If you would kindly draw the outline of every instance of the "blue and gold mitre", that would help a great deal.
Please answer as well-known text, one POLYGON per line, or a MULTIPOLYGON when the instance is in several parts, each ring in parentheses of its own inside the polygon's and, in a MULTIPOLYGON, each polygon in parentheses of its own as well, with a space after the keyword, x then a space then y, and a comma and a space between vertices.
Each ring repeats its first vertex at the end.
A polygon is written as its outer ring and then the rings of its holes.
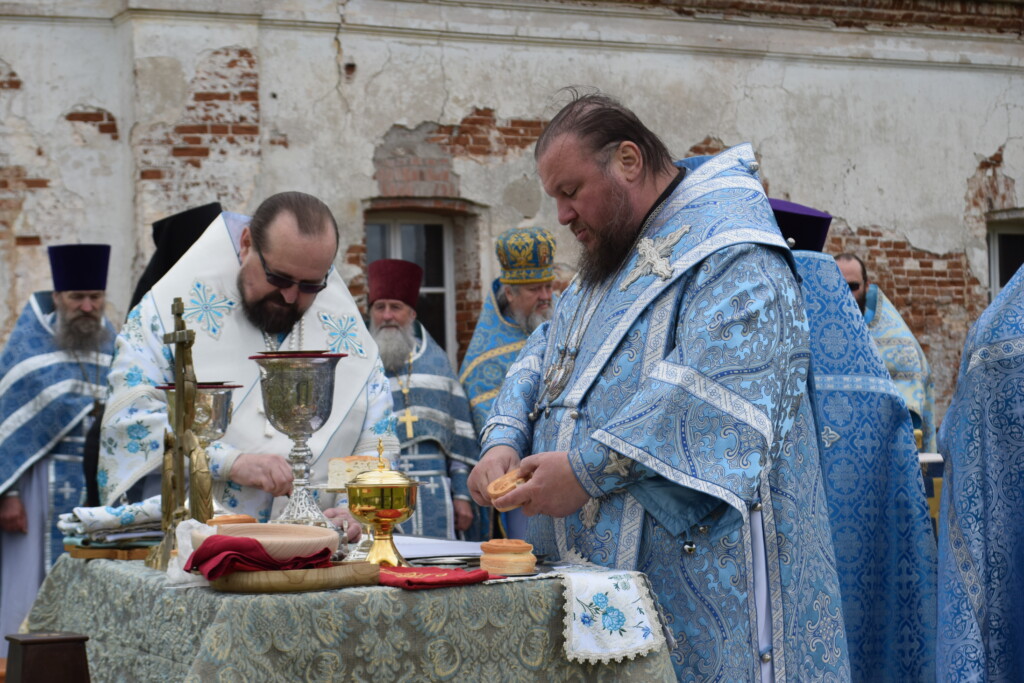
POLYGON ((506 230, 497 239, 495 249, 501 268, 500 283, 517 285, 549 282, 555 278, 552 266, 556 243, 551 233, 542 227, 526 227, 506 230))

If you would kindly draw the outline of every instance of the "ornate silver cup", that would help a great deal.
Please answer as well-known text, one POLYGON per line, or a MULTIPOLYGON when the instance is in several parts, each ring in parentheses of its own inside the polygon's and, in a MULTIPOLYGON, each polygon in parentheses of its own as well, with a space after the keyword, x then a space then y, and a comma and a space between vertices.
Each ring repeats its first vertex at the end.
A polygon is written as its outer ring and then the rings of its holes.
POLYGON ((345 355, 316 352, 275 352, 249 357, 257 362, 260 370, 262 395, 267 418, 273 427, 293 440, 294 444, 288 456, 293 471, 293 488, 288 505, 274 522, 313 525, 334 529, 333 525, 321 511, 308 487, 310 464, 312 453, 306 441, 325 424, 332 410, 336 363, 345 355))

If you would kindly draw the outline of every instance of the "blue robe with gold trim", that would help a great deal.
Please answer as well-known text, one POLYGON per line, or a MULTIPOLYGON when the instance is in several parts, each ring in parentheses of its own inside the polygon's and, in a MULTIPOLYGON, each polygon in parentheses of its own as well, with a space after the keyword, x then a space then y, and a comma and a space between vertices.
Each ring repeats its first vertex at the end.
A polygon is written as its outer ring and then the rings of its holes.
POLYGON ((528 336, 522 328, 501 314, 496 298, 502 284, 496 278, 488 291, 474 333, 460 368, 459 379, 463 385, 470 403, 475 430, 480 433, 489 416, 492 404, 503 382, 508 369, 525 344, 528 336))
POLYGON ((604 566, 646 572, 677 643, 671 657, 681 681, 746 681, 770 674, 781 680, 849 680, 848 652, 812 408, 806 389, 810 358, 808 327, 792 263, 756 174, 752 148, 744 144, 712 158, 686 159, 680 164, 692 169, 654 218, 644 238, 606 289, 592 296, 574 283, 561 298, 553 320, 536 331, 509 372, 483 436, 483 451, 502 443, 523 454, 566 450, 576 475, 592 499, 579 511, 563 519, 530 517, 529 539, 540 553, 572 558, 576 554, 604 566), (550 398, 545 374, 560 359, 560 345, 573 345, 582 325, 585 329, 568 383, 550 398), (639 253, 659 255, 643 267, 639 253))
POLYGON ((939 440, 945 463, 939 530, 938 679, 942 681, 1024 681, 1024 518, 1022 514, 1024 494, 1024 267, 1020 268, 970 330, 961 359, 956 392, 942 424, 939 440))

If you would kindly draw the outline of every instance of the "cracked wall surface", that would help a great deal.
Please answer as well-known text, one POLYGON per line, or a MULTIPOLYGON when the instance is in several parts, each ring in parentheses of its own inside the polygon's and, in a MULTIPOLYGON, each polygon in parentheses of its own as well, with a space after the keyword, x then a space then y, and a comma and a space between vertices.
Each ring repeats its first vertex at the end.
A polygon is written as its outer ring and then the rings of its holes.
POLYGON ((876 277, 918 334, 935 370, 941 414, 950 395, 965 331, 988 301, 987 229, 990 213, 1023 208, 1017 180, 1024 172, 1024 52, 1017 24, 1020 3, 962 3, 941 8, 929 3, 830 3, 844 20, 792 12, 797 3, 713 0, 697 5, 669 2, 479 2, 379 0, 237 0, 215 7, 193 0, 121 3, 16 3, 0 21, 0 338, 4 339, 30 291, 49 286, 45 246, 64 241, 108 241, 114 245, 110 303, 120 319, 135 280, 151 253, 150 222, 185 208, 216 200, 232 211, 250 212, 272 192, 298 188, 324 198, 335 213, 342 234, 337 266, 358 295, 365 286, 364 219, 375 211, 445 214, 456 227, 457 338, 465 344, 479 310, 483 287, 498 274, 492 239, 507 228, 526 222, 550 227, 558 240, 557 261, 574 262, 578 249, 539 186, 531 149, 544 124, 566 100, 564 85, 593 86, 618 96, 661 136, 675 156, 711 154, 746 140, 754 146, 770 194, 820 208, 836 216, 829 250, 849 250, 870 257, 876 277))

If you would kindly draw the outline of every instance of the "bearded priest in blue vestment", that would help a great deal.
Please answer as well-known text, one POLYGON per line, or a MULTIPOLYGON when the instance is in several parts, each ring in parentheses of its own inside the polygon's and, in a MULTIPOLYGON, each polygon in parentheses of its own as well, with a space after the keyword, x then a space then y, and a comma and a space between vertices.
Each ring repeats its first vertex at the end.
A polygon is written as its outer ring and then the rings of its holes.
MULTIPOLYGON (((0 587, 0 635, 15 633, 27 614, 47 571, 63 550, 63 535, 56 527, 58 516, 84 503, 85 489, 82 461, 85 434, 100 411, 113 350, 114 330, 104 313, 106 285, 110 246, 103 244, 75 244, 50 247, 48 251, 55 290, 35 293, 23 310, 0 357, 0 545, 2 572, 0 587)), ((0 639, 0 657, 6 657, 8 642, 0 639)))
POLYGON ((811 402, 808 397, 809 332, 791 255, 773 220, 750 145, 743 144, 712 158, 696 157, 673 164, 665 146, 631 111, 604 95, 578 96, 549 123, 535 150, 542 187, 556 200, 559 222, 569 226, 582 248, 578 280, 560 297, 553 320, 537 329, 510 370, 482 437, 483 459, 470 475, 470 490, 479 503, 521 507, 530 518, 527 538, 541 554, 645 572, 662 607, 678 678, 699 681, 849 680, 848 648, 811 402), (486 492, 488 482, 516 467, 528 481, 492 502, 486 492))
POLYGON ((402 533, 454 539, 467 533, 472 540, 485 540, 489 518, 471 502, 467 484, 469 470, 476 464, 479 452, 467 398, 444 351, 415 317, 424 270, 416 263, 394 259, 380 259, 369 264, 368 271, 371 334, 377 342, 382 362, 391 387, 400 444, 400 468, 419 484, 417 505, 412 517, 399 528, 402 533))
POLYGON ((814 400, 819 448, 840 584, 853 680, 867 682, 933 681, 935 672, 936 549, 917 453, 911 416, 869 333, 866 324, 833 257, 821 253, 832 216, 792 202, 772 198, 771 203, 782 234, 792 242, 811 332, 812 395, 814 400))
POLYGON ((945 461, 939 525, 938 674, 939 681, 1024 681, 1024 526, 1021 514, 1024 491, 1024 267, 1019 269, 969 331, 961 360, 956 392, 940 428, 939 447, 945 461))

